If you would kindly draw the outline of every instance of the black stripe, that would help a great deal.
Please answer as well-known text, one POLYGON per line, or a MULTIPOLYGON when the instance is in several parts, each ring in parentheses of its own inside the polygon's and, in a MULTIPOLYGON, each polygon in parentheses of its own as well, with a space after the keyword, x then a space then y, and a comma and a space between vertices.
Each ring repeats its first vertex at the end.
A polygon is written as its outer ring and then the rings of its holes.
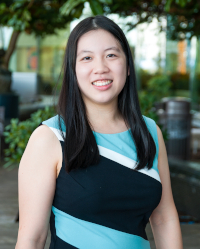
POLYGON ((56 190, 53 205, 60 210, 68 214, 80 219, 98 224, 124 232, 140 236, 141 238, 147 239, 145 228, 151 214, 160 201, 162 192, 162 186, 160 182, 149 176, 139 172, 130 169, 105 157, 101 156, 100 163, 97 165, 90 166, 85 169, 81 169, 67 173, 64 168, 64 162, 63 164, 58 178, 56 184, 56 190))
POLYGON ((75 247, 67 243, 58 237, 56 237, 56 241, 54 247, 51 248, 51 247, 48 249, 77 249, 77 247, 75 247))

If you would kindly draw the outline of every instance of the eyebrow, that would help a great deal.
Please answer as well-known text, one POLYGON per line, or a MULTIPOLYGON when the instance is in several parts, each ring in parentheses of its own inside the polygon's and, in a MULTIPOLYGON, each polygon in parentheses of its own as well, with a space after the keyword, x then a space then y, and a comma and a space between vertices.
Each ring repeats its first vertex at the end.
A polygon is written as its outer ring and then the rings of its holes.
MULTIPOLYGON (((103 51, 114 50, 118 52, 121 52, 119 48, 117 47, 111 47, 106 49, 103 51)), ((86 52, 94 53, 92 51, 86 50, 82 50, 76 55, 78 56, 83 53, 88 53, 86 52)))

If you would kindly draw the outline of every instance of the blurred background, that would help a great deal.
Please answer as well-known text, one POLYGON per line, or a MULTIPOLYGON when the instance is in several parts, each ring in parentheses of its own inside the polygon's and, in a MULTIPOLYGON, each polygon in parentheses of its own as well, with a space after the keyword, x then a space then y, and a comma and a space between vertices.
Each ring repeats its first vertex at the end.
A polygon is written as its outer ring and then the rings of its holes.
MULTIPOLYGON (((0 225, 0 248, 5 249, 14 248, 17 236, 18 222, 17 174, 19 162, 31 134, 42 121, 56 115, 54 107, 57 102, 63 77, 61 72, 65 49, 70 32, 81 20, 89 16, 104 15, 116 22, 123 30, 129 42, 135 64, 139 98, 142 114, 155 120, 162 131, 167 150, 173 195, 180 220, 183 236, 184 248, 200 248, 200 109, 200 2, 187 0, 150 0, 146 1, 126 0, 53 0, 49 1, 29 0, 9 0, 0 2, 0 163, 0 225)), ((150 226, 148 224, 147 233, 152 248, 156 248, 150 226)), ((48 249, 49 236, 46 247, 48 249)))

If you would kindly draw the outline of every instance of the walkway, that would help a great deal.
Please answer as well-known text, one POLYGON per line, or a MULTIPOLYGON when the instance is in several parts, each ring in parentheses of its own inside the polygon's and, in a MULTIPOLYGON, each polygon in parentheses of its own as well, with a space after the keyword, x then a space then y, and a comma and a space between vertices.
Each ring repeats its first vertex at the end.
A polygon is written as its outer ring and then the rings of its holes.
MULTIPOLYGON (((5 170, 0 167, 0 224, 0 249, 14 249, 16 243, 18 228, 18 223, 15 223, 14 220, 18 209, 17 188, 17 170, 16 168, 11 171, 5 170)), ((183 237, 184 249, 200 249, 200 224, 181 224, 181 228, 183 237)), ((156 249, 154 242, 153 237, 151 230, 150 225, 148 225, 146 231, 151 244, 151 249, 156 249)), ((49 244, 49 235, 47 241, 45 249, 47 249, 49 244)))

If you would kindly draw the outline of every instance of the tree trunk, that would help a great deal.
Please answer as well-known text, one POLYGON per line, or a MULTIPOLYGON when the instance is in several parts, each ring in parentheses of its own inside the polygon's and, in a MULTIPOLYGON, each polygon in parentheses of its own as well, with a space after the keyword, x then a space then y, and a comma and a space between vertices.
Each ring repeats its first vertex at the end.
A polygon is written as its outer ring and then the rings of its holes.
POLYGON ((20 31, 16 31, 14 30, 11 37, 9 45, 3 60, 3 67, 7 69, 8 69, 9 63, 11 56, 13 53, 13 52, 15 49, 18 37, 19 37, 20 31))

